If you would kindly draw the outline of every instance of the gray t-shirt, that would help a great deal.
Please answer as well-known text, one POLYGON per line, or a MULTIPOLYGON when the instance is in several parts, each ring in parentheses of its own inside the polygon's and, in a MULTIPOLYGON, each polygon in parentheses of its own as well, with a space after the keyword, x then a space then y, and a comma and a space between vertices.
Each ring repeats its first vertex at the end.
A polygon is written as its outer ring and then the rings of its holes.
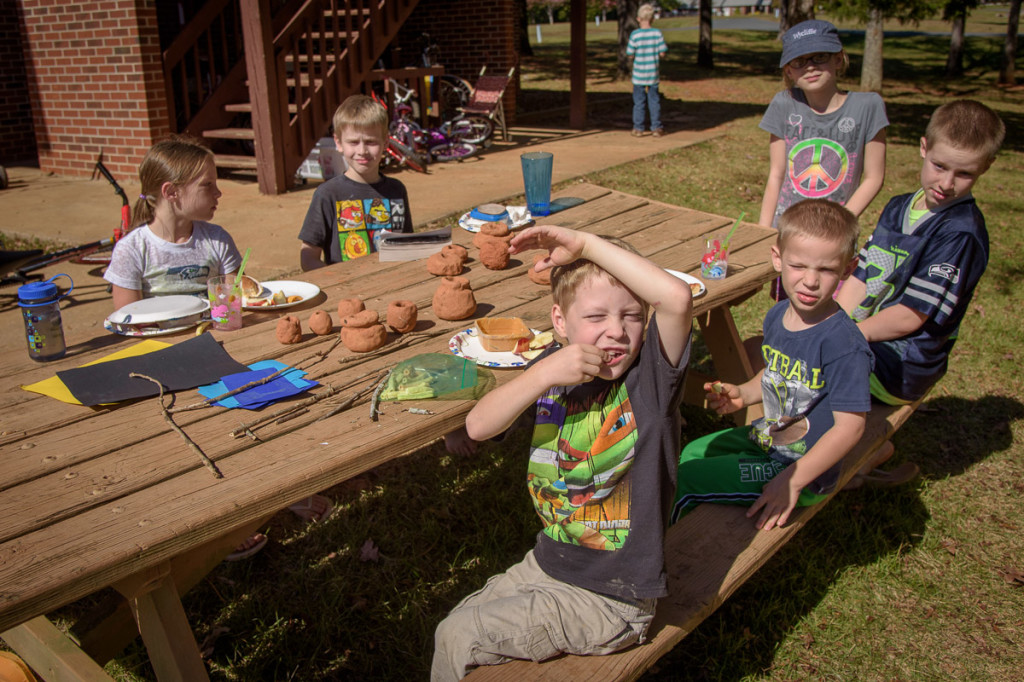
POLYGON ((141 290, 143 297, 179 294, 207 294, 207 278, 239 270, 241 257, 230 235, 220 226, 202 221, 193 221, 193 233, 187 242, 179 244, 169 242, 155 235, 147 224, 134 229, 116 243, 104 279, 117 286, 132 290, 141 290))
POLYGON ((785 140, 787 164, 773 222, 774 227, 780 215, 792 205, 805 199, 824 198, 844 205, 859 186, 863 170, 865 146, 879 131, 888 126, 884 102, 876 92, 850 92, 842 105, 835 112, 820 114, 811 109, 800 89, 794 88, 775 94, 759 125, 761 129, 785 140))

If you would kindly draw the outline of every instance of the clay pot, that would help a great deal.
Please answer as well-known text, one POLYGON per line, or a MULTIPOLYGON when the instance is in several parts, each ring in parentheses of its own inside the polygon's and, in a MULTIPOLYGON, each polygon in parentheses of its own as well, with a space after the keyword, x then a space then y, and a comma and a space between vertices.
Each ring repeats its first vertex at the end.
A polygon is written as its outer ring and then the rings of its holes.
POLYGON ((469 280, 463 277, 444 277, 434 295, 432 301, 432 308, 434 313, 438 318, 451 321, 466 319, 475 313, 477 306, 475 298, 471 289, 469 280))
POLYGON ((406 333, 411 331, 415 328, 418 316, 418 312, 415 303, 409 300, 395 300, 388 303, 387 316, 387 324, 398 333, 406 333))
MULTIPOLYGON (((541 272, 537 272, 532 266, 527 273, 530 280, 539 285, 550 286, 550 281, 551 267, 541 272)), ((535 254, 533 258, 533 266, 538 262, 546 257, 546 254, 535 254)))
POLYGON ((343 327, 341 331, 341 339, 345 346, 353 352, 369 352, 381 347, 387 342, 387 332, 384 326, 380 324, 375 324, 368 327, 343 327))
POLYGON ((292 344, 300 342, 302 338, 301 324, 298 318, 292 315, 288 315, 279 319, 276 330, 276 337, 279 342, 283 344, 292 344))
POLYGON ((321 335, 329 335, 333 330, 333 322, 328 312, 321 310, 315 310, 310 316, 308 323, 311 330, 314 334, 321 335))
POLYGON ((339 301, 338 310, 339 319, 343 319, 351 315, 365 310, 365 306, 362 300, 355 298, 350 298, 339 301))
POLYGON ((342 341, 347 348, 354 352, 367 352, 378 349, 387 342, 387 332, 384 326, 379 323, 378 312, 370 310, 362 310, 346 317, 341 320, 342 329, 341 334, 342 341))
POLYGON ((482 243, 479 250, 479 255, 481 263, 487 268, 493 270, 502 270, 507 267, 510 259, 510 255, 508 250, 508 246, 504 240, 496 238, 492 238, 482 243))
POLYGON ((502 242, 507 249, 512 239, 512 234, 510 233, 504 236, 497 236, 489 235, 481 231, 475 235, 472 242, 475 247, 481 248, 484 243, 495 240, 502 242))
POLYGON ((459 275, 463 269, 463 261, 455 254, 448 255, 443 252, 438 252, 430 256, 427 260, 427 268, 430 273, 437 276, 450 276, 459 275))
POLYGON ((509 227, 505 221, 496 221, 494 222, 486 222, 481 226, 480 233, 490 236, 503 237, 510 235, 509 227))
POLYGON ((445 254, 449 256, 455 256, 459 259, 461 263, 465 263, 469 258, 468 250, 463 246, 456 244, 449 244, 442 247, 440 254, 445 254))

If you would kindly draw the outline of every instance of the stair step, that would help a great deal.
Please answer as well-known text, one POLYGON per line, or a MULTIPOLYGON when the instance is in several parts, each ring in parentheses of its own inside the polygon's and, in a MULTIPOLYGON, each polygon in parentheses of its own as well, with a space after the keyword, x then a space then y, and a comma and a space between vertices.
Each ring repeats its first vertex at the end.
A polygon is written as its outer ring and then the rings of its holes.
POLYGON ((250 128, 225 128, 223 129, 212 129, 203 131, 202 136, 206 138, 244 140, 255 140, 255 132, 250 128))
MULTIPOLYGON (((252 104, 249 102, 242 102, 238 103, 234 103, 225 105, 224 110, 231 113, 252 113, 252 104)), ((298 110, 297 104, 289 103, 288 107, 289 113, 295 114, 298 110)))
POLYGON ((222 168, 246 169, 257 170, 257 159, 253 156, 235 155, 215 154, 215 166, 222 168))

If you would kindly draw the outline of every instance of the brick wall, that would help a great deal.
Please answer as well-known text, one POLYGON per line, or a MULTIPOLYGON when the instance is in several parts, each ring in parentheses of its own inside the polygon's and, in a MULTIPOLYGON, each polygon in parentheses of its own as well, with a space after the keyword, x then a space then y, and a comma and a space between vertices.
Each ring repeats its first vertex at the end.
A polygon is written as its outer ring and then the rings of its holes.
POLYGON ((21 37, 18 8, 15 0, 0 0, 0 165, 18 162, 35 162, 36 148, 21 37))
POLYGON ((392 65, 398 67, 409 65, 420 57, 421 34, 428 33, 432 42, 438 45, 438 57, 446 72, 454 74, 474 84, 482 66, 487 66, 487 73, 494 75, 505 73, 513 66, 518 67, 513 81, 506 90, 503 99, 506 121, 510 124, 514 122, 519 85, 518 54, 518 33, 521 29, 515 0, 421 0, 400 32, 396 43, 401 47, 401 62, 392 65))
POLYGON ((135 176, 145 150, 169 132, 154 0, 85 0, 73 3, 62 0, 21 0, 24 31, 23 39, 40 169, 64 175, 89 175, 100 152, 106 165, 116 177, 135 176))

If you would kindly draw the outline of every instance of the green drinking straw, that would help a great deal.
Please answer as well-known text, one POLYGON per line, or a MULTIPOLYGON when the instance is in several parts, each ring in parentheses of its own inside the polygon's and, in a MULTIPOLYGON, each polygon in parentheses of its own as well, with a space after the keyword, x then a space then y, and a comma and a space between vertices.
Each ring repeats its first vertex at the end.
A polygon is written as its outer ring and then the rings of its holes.
POLYGON ((720 258, 724 258, 727 253, 732 238, 736 229, 745 216, 745 212, 741 212, 741 213, 732 226, 728 234, 726 239, 720 248, 720 258))
POLYGON ((232 295, 236 295, 240 289, 243 273, 251 252, 251 247, 247 248, 236 276, 235 282, 232 288, 232 295))

